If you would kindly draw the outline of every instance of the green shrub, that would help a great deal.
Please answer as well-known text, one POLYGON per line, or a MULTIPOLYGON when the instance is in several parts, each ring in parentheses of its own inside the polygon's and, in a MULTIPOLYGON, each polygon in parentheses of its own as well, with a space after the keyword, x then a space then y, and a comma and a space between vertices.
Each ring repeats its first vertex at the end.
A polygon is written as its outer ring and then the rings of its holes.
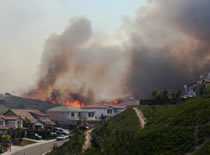
POLYGON ((77 130, 79 131, 76 131, 74 135, 73 134, 73 138, 72 136, 69 141, 64 144, 64 145, 59 148, 56 149, 50 153, 48 154, 51 155, 80 155, 81 153, 82 148, 84 141, 84 135, 83 131, 77 130))

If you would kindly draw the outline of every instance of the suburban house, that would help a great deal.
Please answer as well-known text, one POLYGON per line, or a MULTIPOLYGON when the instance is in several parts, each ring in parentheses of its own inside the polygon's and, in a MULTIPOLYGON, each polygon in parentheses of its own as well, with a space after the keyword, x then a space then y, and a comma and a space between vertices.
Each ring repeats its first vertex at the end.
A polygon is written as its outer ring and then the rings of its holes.
POLYGON ((6 133, 5 132, 9 129, 14 129, 23 128, 23 121, 20 117, 12 116, 8 116, 0 115, 0 134, 6 133))
POLYGON ((50 126, 54 126, 56 124, 51 120, 49 119, 48 115, 43 113, 38 110, 32 109, 33 110, 19 109, 9 109, 5 114, 4 112, 4 116, 19 117, 23 120, 24 124, 25 127, 40 128, 42 128, 50 126))
POLYGON ((184 98, 188 98, 197 96, 197 82, 192 83, 187 85, 184 85, 184 98))
POLYGON ((210 74, 209 72, 207 76, 202 76, 201 75, 200 80, 184 85, 184 93, 183 97, 186 98, 197 97, 195 96, 202 95, 204 93, 208 93, 203 91, 207 91, 208 87, 210 87, 210 74))
POLYGON ((72 108, 63 106, 59 106, 48 110, 48 112, 47 112, 51 120, 53 120, 56 124, 63 125, 69 125, 74 124, 80 120, 80 116, 83 111, 82 109, 76 108, 72 108))
POLYGON ((97 104, 92 104, 83 106, 80 108, 69 107, 61 106, 56 107, 48 110, 48 112, 47 112, 51 120, 55 121, 57 124, 64 125, 74 125, 79 121, 95 122, 103 120, 108 118, 113 117, 117 115, 125 110, 129 107, 131 106, 135 106, 139 105, 139 101, 132 99, 134 98, 128 98, 130 99, 120 101, 116 103, 105 102, 101 102, 97 104))
POLYGON ((61 106, 53 108, 47 111, 50 118, 58 124, 63 125, 75 125, 78 121, 82 121, 95 122, 100 121, 107 118, 112 117, 116 115, 125 110, 125 107, 123 106, 114 106, 96 105, 89 105, 81 108, 77 108, 61 106))

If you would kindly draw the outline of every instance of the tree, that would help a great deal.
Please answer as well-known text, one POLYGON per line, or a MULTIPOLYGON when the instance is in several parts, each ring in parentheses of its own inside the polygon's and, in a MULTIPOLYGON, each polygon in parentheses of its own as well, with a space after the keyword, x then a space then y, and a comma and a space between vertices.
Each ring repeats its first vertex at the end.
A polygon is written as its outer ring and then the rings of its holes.
POLYGON ((154 90, 152 93, 153 99, 158 100, 160 100, 161 92, 158 90, 154 90))
POLYGON ((166 89, 162 91, 161 94, 161 101, 165 102, 169 100, 169 93, 166 89))
POLYGON ((176 100, 181 98, 182 92, 181 90, 177 90, 175 94, 176 100))

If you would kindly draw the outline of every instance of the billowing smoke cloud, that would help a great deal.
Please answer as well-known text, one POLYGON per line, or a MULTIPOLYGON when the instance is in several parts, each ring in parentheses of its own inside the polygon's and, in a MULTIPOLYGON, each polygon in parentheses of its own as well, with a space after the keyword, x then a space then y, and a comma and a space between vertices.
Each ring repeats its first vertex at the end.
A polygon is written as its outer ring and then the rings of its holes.
POLYGON ((127 72, 129 65, 127 58, 129 54, 123 50, 119 44, 118 45, 111 42, 104 38, 96 39, 97 37, 93 32, 90 21, 85 18, 80 18, 76 19, 73 19, 63 33, 59 35, 52 35, 48 40, 43 54, 43 58, 41 64, 41 76, 37 88, 28 94, 36 98, 47 99, 50 95, 55 89, 61 91, 59 94, 64 93, 64 96, 75 93, 92 98, 99 99, 119 97, 127 94, 128 93, 124 87, 126 82, 126 78, 127 72))
POLYGON ((132 32, 128 30, 130 41, 129 49, 133 54, 133 65, 131 73, 130 88, 135 95, 148 95, 153 89, 164 88, 182 88, 183 84, 192 80, 198 79, 200 75, 209 71, 210 69, 210 48, 209 44, 210 38, 210 15, 209 11, 210 7, 210 0, 157 0, 153 0, 148 8, 144 8, 139 11, 135 22, 132 22, 132 32))
POLYGON ((185 83, 199 78, 200 74, 207 73, 210 69, 210 48, 209 44, 210 38, 210 0, 153 0, 145 7, 139 9, 135 18, 126 21, 117 37, 100 38, 94 32, 89 21, 84 18, 73 20, 70 25, 62 34, 51 36, 47 42, 43 56, 41 67, 41 77, 38 86, 38 90, 48 91, 52 89, 68 90, 70 92, 78 92, 84 95, 91 94, 95 94, 97 98, 112 98, 130 94, 137 96, 141 96, 148 95, 153 89, 166 88, 172 89, 177 88, 182 88, 185 83))

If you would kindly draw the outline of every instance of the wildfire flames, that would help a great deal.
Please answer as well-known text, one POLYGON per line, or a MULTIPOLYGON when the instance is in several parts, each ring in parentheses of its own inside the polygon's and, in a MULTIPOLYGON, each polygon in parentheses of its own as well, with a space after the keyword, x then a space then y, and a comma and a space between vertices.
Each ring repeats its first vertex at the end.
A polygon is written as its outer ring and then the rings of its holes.
POLYGON ((71 93, 67 91, 63 93, 60 93, 62 92, 58 90, 54 90, 52 89, 47 91, 39 89, 35 90, 34 90, 24 96, 24 97, 37 100, 45 101, 52 104, 59 104, 63 105, 67 107, 80 108, 84 107, 86 104, 90 103, 90 102, 89 98, 83 96, 77 93, 71 93))
POLYGON ((78 100, 70 101, 71 100, 68 100, 64 101, 64 106, 69 107, 78 108, 82 108, 85 104, 78 100))

